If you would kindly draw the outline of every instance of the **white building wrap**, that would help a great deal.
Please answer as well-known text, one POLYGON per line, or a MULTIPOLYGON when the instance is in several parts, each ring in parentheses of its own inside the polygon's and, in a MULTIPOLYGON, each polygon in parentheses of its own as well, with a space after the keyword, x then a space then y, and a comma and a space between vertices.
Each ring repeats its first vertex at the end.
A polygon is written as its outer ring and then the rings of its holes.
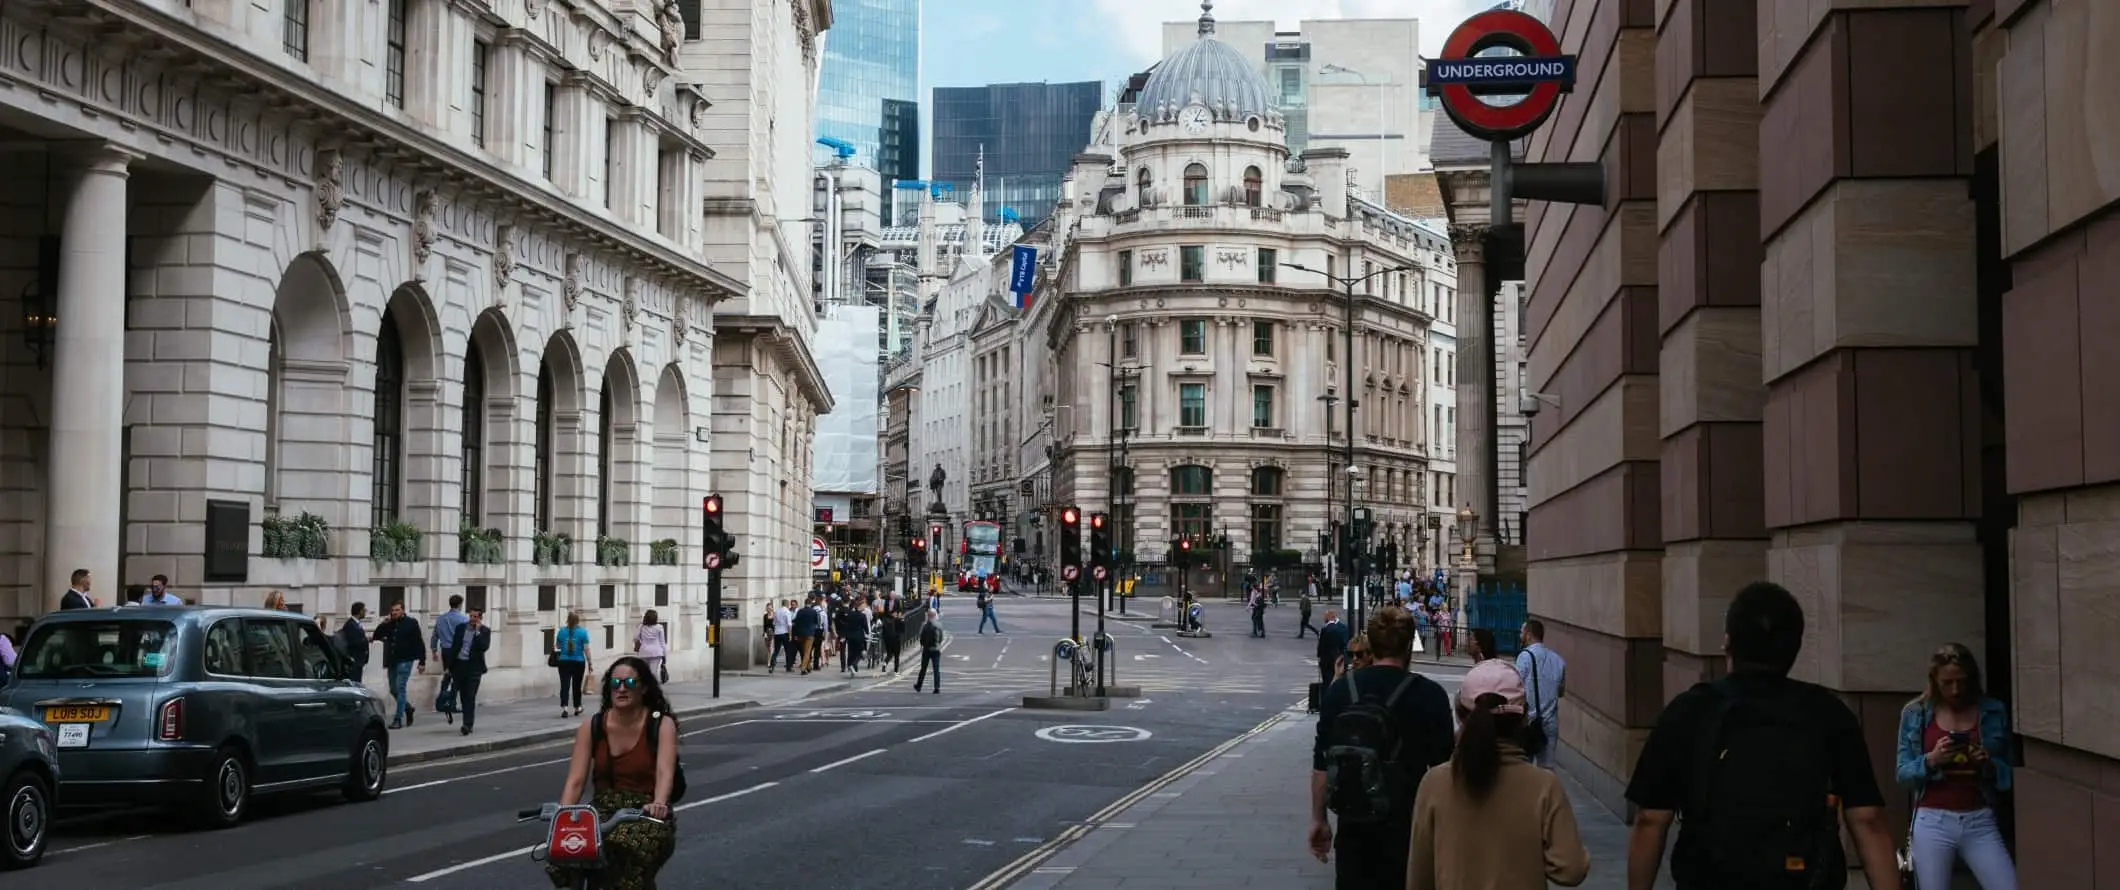
POLYGON ((878 382, 880 378, 878 335, 882 323, 881 308, 875 306, 835 304, 826 306, 825 315, 819 320, 813 342, 817 362, 836 401, 831 413, 820 418, 815 440, 813 490, 819 493, 881 494, 879 438, 881 430, 878 407, 878 382))

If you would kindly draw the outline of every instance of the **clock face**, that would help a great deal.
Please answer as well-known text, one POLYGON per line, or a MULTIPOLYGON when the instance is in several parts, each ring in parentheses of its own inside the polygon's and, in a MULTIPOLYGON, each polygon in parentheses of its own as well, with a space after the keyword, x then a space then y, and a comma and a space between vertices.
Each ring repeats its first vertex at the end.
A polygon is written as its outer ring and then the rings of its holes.
POLYGON ((1197 135, 1205 132, 1211 122, 1210 112, 1206 108, 1198 106, 1191 106, 1181 112, 1179 121, 1187 133, 1197 135))

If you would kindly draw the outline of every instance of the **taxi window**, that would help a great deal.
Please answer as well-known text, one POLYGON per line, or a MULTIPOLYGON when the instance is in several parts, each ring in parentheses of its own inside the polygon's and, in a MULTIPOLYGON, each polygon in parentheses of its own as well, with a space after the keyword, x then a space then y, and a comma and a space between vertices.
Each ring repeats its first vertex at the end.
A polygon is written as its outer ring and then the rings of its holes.
POLYGON ((244 674, 242 655, 241 620, 232 618, 216 622, 205 635, 203 662, 208 673, 230 677, 238 677, 244 674))
POLYGON ((243 627, 243 650, 247 676, 271 679, 293 679, 298 677, 285 621, 268 619, 245 619, 243 627))
POLYGON ((103 621, 68 621, 47 623, 34 629, 19 656, 16 669, 21 679, 160 677, 169 674, 177 629, 169 621, 112 619, 103 621))

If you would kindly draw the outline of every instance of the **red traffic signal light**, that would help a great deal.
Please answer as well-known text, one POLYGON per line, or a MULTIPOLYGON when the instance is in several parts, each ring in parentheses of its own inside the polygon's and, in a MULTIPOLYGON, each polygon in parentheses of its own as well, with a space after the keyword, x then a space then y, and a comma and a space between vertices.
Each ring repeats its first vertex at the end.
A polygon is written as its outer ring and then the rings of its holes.
POLYGON ((709 515, 719 515, 722 511, 723 504, 722 497, 718 495, 709 495, 704 497, 703 502, 703 508, 705 513, 709 515))
POLYGON ((1105 526, 1107 517, 1102 513, 1097 513, 1091 515, 1091 527, 1094 529, 1100 529, 1105 526))
POLYGON ((914 538, 912 542, 913 546, 917 550, 924 550, 928 544, 925 538, 914 538))
POLYGON ((1189 551, 1191 548, 1191 543, 1190 539, 1181 539, 1179 543, 1180 550, 1189 551))
POLYGON ((1079 524, 1081 516, 1078 509, 1073 507, 1069 507, 1062 510, 1061 517, 1061 522, 1065 525, 1073 526, 1079 524))

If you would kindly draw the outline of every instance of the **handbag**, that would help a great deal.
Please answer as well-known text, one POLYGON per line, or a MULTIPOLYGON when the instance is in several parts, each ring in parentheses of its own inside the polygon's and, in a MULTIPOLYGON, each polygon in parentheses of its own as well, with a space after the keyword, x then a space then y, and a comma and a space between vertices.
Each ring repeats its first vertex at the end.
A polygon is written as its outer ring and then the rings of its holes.
MULTIPOLYGON (((1913 846, 1914 816, 1910 815, 1906 839, 1896 852, 1896 862, 1903 890, 1918 890, 1918 884, 1913 846)), ((1910 800, 1910 813, 1918 814, 1918 797, 1910 800)))

